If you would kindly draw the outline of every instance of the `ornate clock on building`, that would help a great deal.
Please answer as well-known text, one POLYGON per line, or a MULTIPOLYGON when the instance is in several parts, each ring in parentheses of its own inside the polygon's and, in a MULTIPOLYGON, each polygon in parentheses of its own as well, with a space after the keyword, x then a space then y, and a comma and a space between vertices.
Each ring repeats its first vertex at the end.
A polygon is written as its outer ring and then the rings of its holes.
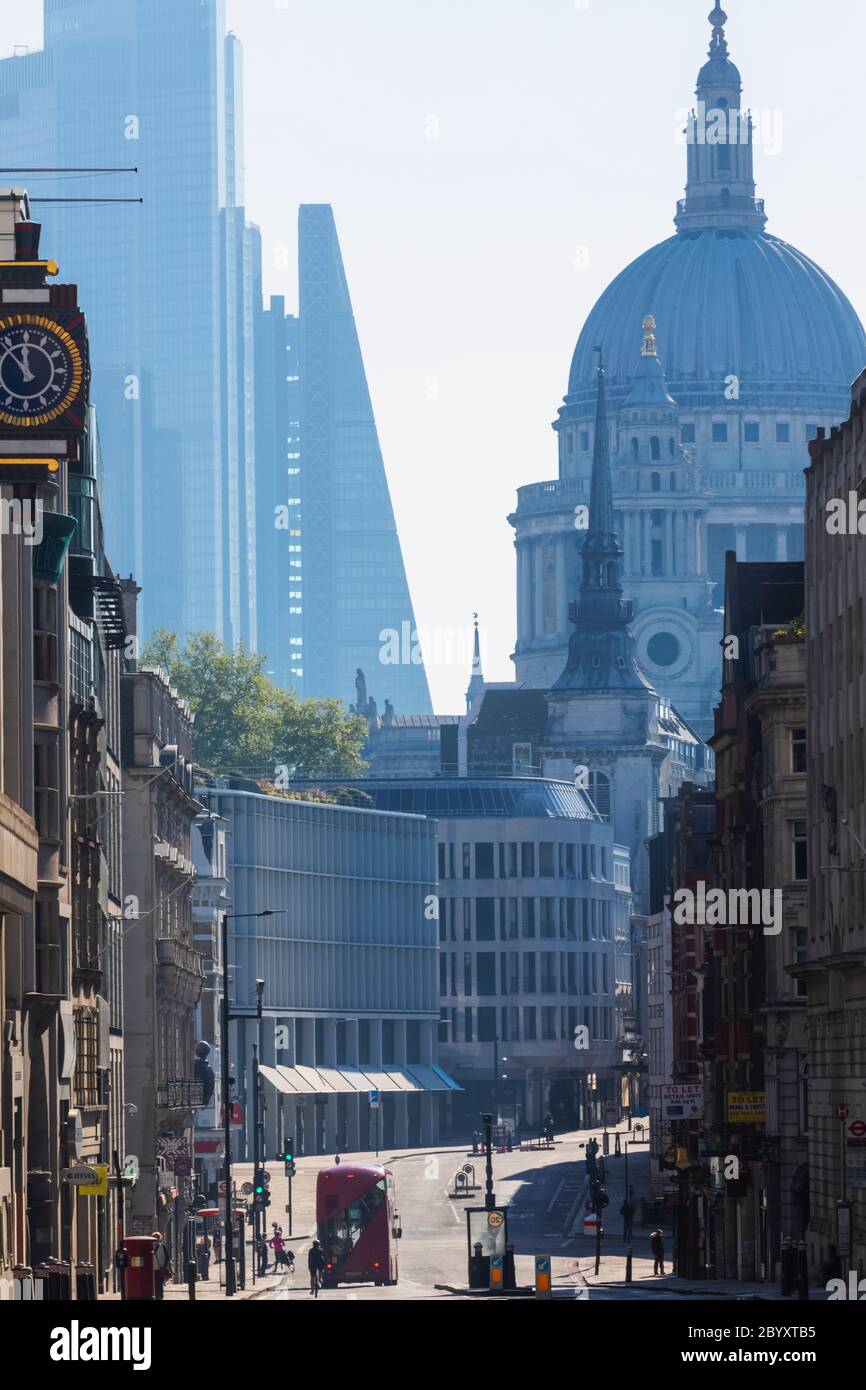
POLYGON ((0 318, 0 425, 37 428, 56 420, 66 412, 80 393, 84 376, 82 352, 74 338, 55 320, 36 314, 14 314, 0 318))

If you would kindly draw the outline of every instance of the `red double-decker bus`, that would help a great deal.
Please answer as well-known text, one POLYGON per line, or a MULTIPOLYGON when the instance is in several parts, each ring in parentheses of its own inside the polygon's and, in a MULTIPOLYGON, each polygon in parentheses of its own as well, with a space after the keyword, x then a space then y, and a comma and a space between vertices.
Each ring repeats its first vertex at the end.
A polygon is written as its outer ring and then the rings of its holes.
POLYGON ((316 1211, 319 1239, 325 1259, 322 1281, 325 1288, 348 1283, 372 1283, 376 1285, 395 1285, 398 1279, 397 1241, 402 1234, 395 1206, 395 1187, 392 1173, 382 1166, 364 1166, 343 1163, 318 1171, 316 1211))

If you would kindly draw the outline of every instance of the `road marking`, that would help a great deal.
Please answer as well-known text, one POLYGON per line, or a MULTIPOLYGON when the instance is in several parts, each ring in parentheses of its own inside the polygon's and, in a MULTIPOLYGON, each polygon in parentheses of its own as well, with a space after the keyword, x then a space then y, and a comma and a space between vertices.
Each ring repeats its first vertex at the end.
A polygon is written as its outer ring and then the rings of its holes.
POLYGON ((457 1224, 461 1224, 461 1209, 455 1206, 455 1205, 451 1198, 449 1190, 447 1188, 442 1191, 448 1202, 449 1208, 457 1224))
POLYGON ((565 1184, 565 1178, 563 1177, 558 1186, 547 1208, 548 1214, 556 1204, 565 1184))

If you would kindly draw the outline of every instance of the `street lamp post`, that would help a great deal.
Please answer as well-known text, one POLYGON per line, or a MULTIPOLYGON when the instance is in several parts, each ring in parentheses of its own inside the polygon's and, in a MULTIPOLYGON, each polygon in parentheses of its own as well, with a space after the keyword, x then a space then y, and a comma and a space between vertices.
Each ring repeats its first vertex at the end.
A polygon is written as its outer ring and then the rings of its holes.
MULTIPOLYGON (((253 1141, 254 1183, 257 1182, 260 1163, 260 1145, 259 1122, 260 1103, 259 1092, 259 1058, 263 995, 266 981, 257 978, 256 983, 257 1015, 257 1041, 253 1043, 252 1080, 253 1102, 253 1141)), ((253 1283, 255 1283, 259 1246, 259 1238, 261 1233, 260 1218, 261 1214, 254 1195, 253 1210, 253 1283)))
MULTIPOLYGON (((233 1200, 231 1186, 231 1123, 229 1045, 229 1025, 231 1021, 251 1017, 250 1013, 230 1014, 228 995, 228 920, 254 919, 276 915, 275 910, 264 910, 258 913, 238 914, 223 913, 221 923, 221 948, 223 975, 221 1018, 221 1067, 224 1132, 224 1214, 225 1236, 224 1244, 226 1297, 232 1297, 236 1292, 236 1282, 234 1260, 233 1200)), ((257 1017, 261 1016, 261 1001, 259 997, 257 1017)))

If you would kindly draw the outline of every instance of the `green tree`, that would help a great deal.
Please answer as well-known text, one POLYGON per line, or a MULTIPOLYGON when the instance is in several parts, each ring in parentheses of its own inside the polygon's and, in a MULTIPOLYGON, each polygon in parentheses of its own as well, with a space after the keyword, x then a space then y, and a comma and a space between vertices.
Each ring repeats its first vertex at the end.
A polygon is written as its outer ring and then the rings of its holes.
POLYGON ((289 777, 325 777, 358 775, 365 765, 359 754, 368 730, 364 719, 347 714, 338 700, 299 699, 294 691, 280 689, 262 672, 267 656, 248 652, 241 646, 229 652, 216 635, 204 631, 191 634, 182 650, 176 634, 159 628, 145 645, 140 664, 163 666, 180 695, 189 703, 194 714, 194 751, 197 762, 214 772, 237 772, 259 778, 278 779, 278 769, 287 768, 289 777))

